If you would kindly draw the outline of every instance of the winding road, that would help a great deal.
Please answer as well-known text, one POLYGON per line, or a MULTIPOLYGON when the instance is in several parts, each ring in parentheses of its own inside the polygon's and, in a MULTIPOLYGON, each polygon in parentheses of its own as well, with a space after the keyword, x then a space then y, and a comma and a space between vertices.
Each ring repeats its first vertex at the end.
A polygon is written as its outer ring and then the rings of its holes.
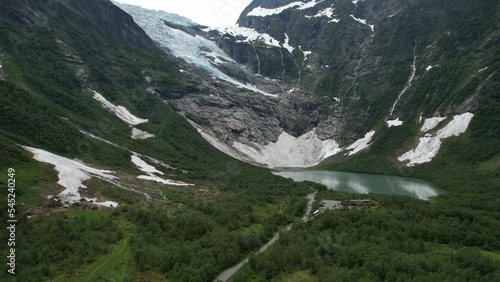
MULTIPOLYGON (((220 281, 225 282, 232 276, 242 267, 249 262, 249 258, 247 258, 242 261, 236 265, 223 271, 213 282, 218 282, 220 281)), ((307 210, 303 218, 303 221, 306 222, 309 218, 310 213, 312 208, 312 203, 314 202, 317 191, 307 196, 308 201, 307 210)), ((279 231, 273 238, 264 245, 254 254, 257 255, 265 251, 279 239, 279 231)), ((290 224, 285 227, 285 230, 289 230, 292 228, 292 224, 290 224)))

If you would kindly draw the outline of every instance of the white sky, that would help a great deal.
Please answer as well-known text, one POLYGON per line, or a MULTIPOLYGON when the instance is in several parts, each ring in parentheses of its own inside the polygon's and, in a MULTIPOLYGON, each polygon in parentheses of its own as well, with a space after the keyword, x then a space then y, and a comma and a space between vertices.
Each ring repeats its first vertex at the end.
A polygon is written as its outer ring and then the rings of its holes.
POLYGON ((148 9, 163 10, 172 13, 178 14, 188 18, 199 24, 215 27, 233 25, 235 24, 240 14, 243 10, 252 0, 116 0, 117 2, 140 6, 148 9))

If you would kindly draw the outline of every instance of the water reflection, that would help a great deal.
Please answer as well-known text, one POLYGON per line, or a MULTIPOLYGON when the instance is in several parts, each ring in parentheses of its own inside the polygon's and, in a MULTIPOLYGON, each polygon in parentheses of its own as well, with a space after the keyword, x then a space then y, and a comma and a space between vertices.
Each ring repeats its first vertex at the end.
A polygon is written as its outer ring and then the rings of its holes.
POLYGON ((443 192, 427 182, 416 179, 390 176, 352 173, 325 171, 299 170, 286 170, 273 173, 284 177, 291 178, 296 181, 302 181, 307 180, 323 184, 329 188, 334 190, 362 194, 373 193, 397 195, 408 195, 419 199, 426 200, 430 197, 436 196, 443 192))

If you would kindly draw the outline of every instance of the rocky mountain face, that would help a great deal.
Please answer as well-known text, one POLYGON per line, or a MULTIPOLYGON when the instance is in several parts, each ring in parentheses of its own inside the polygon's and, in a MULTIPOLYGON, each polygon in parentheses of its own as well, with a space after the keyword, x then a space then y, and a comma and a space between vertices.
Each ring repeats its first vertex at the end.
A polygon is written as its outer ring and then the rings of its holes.
POLYGON ((182 71, 199 82, 193 91, 173 94, 168 91, 156 92, 176 106, 213 144, 236 157, 271 166, 310 166, 342 151, 346 152, 371 132, 376 132, 375 137, 390 126, 419 123, 425 118, 456 115, 477 110, 480 103, 483 86, 494 82, 498 63, 499 37, 499 6, 497 1, 464 2, 427 0, 423 1, 327 0, 294 1, 290 0, 255 0, 244 10, 235 26, 215 28, 184 24, 168 18, 155 16, 137 7, 121 5, 147 33, 167 51, 188 63, 182 71), (307 158, 296 156, 294 161, 274 162, 270 159, 282 158, 298 150, 311 154, 307 158))

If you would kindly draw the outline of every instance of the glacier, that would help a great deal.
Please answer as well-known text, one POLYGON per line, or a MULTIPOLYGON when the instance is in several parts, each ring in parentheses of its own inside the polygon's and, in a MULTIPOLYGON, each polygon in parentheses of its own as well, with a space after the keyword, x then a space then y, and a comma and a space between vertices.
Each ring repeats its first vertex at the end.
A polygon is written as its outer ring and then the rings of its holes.
POLYGON ((142 14, 147 17, 153 17, 157 18, 176 24, 186 26, 194 26, 198 24, 189 19, 180 15, 160 10, 149 10, 142 8, 138 6, 126 4, 114 1, 111 2, 120 8, 125 11, 130 10, 134 10, 137 14, 142 14))
POLYGON ((232 145, 232 147, 245 154, 258 163, 264 164, 269 167, 273 168, 280 167, 307 167, 316 165, 326 158, 336 154, 342 150, 334 139, 321 140, 318 138, 314 129, 298 137, 295 137, 283 131, 276 142, 271 142, 266 145, 262 145, 252 142, 252 146, 235 141, 232 145))
POLYGON ((221 49, 213 42, 201 36, 187 33, 179 29, 172 28, 165 24, 165 19, 157 15, 154 11, 137 7, 133 7, 123 6, 122 8, 133 17, 134 21, 146 32, 151 39, 160 44, 161 47, 170 51, 174 56, 203 69, 214 76, 238 87, 271 97, 277 97, 278 95, 265 92, 259 89, 254 85, 243 83, 227 75, 215 66, 223 61, 238 65, 233 59, 227 56, 225 52, 221 49))

